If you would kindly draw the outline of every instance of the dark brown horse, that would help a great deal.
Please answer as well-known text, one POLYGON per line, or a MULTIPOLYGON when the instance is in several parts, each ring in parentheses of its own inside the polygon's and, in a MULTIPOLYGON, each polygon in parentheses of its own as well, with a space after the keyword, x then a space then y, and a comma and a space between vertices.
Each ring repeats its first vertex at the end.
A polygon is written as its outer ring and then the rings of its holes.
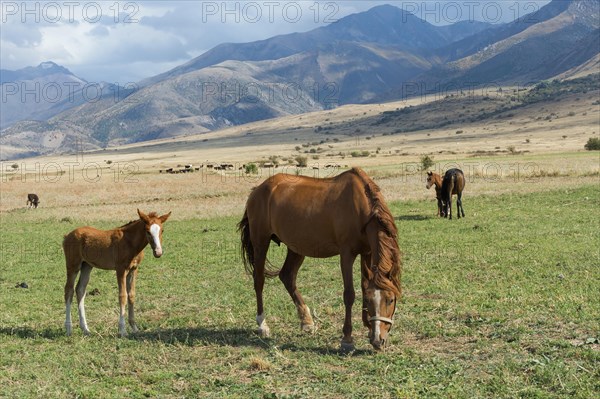
POLYGON ((89 334, 85 313, 84 301, 91 272, 93 267, 108 270, 116 270, 119 293, 120 312, 119 325, 119 332, 122 337, 127 335, 125 323, 125 305, 128 304, 128 314, 129 322, 133 332, 138 330, 134 317, 135 284, 138 268, 144 257, 143 249, 150 243, 154 257, 159 258, 163 255, 162 242, 162 224, 167 220, 171 213, 160 216, 153 212, 147 215, 138 210, 139 219, 112 230, 99 230, 92 227, 81 227, 74 230, 64 237, 63 246, 66 260, 67 278, 65 286, 65 299, 66 313, 65 326, 67 335, 71 335, 72 330, 71 315, 71 307, 74 291, 74 284, 78 274, 80 274, 76 289, 79 314, 79 324, 85 335, 89 334))
POLYGON ((444 216, 444 212, 443 208, 441 191, 442 187, 442 178, 439 174, 429 171, 428 174, 426 188, 429 189, 433 186, 435 186, 436 196, 438 208, 437 216, 444 216))
POLYGON ((457 195, 457 210, 458 218, 464 217, 465 215, 462 203, 462 192, 465 186, 465 178, 463 172, 459 169, 453 168, 446 171, 442 183, 441 191, 442 201, 444 208, 444 215, 450 219, 452 219, 452 195, 457 195))
POLYGON ((28 193, 26 205, 29 207, 27 208, 37 208, 40 202, 39 199, 38 195, 31 193, 29 195, 28 193))
POLYGON ((382 349, 392 326, 396 303, 401 294, 400 279, 400 253, 397 241, 397 231, 393 217, 385 203, 379 188, 361 169, 354 168, 333 178, 324 179, 278 174, 268 179, 253 190, 248 199, 244 216, 238 226, 241 233, 242 255, 247 271, 253 275, 257 302, 257 316, 258 332, 263 336, 269 335, 263 307, 263 290, 265 274, 269 277, 279 276, 295 304, 303 331, 314 331, 314 323, 310 312, 296 286, 297 273, 305 257, 325 258, 340 255, 340 259, 344 288, 345 317, 343 329, 342 349, 353 348, 351 312, 355 297, 353 282, 353 264, 356 257, 361 255, 361 268, 363 304, 362 318, 364 325, 368 327, 370 342, 376 350, 382 349), (277 243, 283 242, 287 247, 287 257, 281 270, 265 270, 266 257, 271 239, 277 243))

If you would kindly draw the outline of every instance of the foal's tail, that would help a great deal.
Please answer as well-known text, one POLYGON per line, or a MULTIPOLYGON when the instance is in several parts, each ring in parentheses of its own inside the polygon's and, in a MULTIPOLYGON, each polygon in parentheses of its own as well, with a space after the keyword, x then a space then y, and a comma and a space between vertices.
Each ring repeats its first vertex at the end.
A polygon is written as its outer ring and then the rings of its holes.
MULTIPOLYGON (((250 235, 250 226, 247 211, 245 211, 243 218, 238 224, 238 230, 241 236, 241 255, 244 266, 248 274, 254 275, 255 267, 255 262, 254 249, 250 235)), ((273 278, 279 275, 280 270, 275 270, 272 264, 265 258, 265 262, 270 268, 264 268, 264 275, 269 278, 273 278)))

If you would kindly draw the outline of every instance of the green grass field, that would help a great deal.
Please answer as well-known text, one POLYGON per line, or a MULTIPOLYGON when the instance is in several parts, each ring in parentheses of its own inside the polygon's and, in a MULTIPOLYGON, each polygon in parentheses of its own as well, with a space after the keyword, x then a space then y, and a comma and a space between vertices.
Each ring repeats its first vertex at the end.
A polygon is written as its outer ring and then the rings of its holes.
MULTIPOLYGON (((360 300, 354 305, 356 351, 347 355, 338 352, 343 318, 342 282, 337 258, 306 261, 299 274, 298 285, 314 314, 318 329, 314 335, 301 334, 294 306, 280 281, 270 279, 265 288, 266 313, 273 336, 265 340, 255 335, 255 300, 251 278, 246 276, 239 256, 239 236, 234 229, 239 217, 199 220, 167 221, 164 236, 165 255, 156 261, 148 251, 138 277, 136 315, 141 332, 123 339, 117 337, 117 288, 114 273, 94 269, 88 291, 98 288, 100 294, 86 298, 87 319, 92 335, 85 338, 77 326, 72 337, 65 337, 63 293, 65 269, 61 245, 63 235, 81 224, 78 220, 47 220, 41 216, 33 222, 20 221, 25 209, 1 215, 0 301, 0 397, 31 398, 133 398, 158 397, 307 398, 593 398, 600 394, 600 187, 596 184, 574 189, 515 195, 464 197, 465 219, 449 221, 435 218, 436 205, 432 200, 390 203, 397 222, 404 263, 402 282, 404 292, 387 352, 373 353, 360 318, 360 300), (14 287, 26 281, 29 289, 14 287)), ((286 251, 272 246, 271 261, 281 263, 286 251)), ((112 223, 98 222, 95 227, 112 228, 127 221, 119 220, 112 223)), ((360 293, 358 261, 355 265, 355 287, 360 293)))

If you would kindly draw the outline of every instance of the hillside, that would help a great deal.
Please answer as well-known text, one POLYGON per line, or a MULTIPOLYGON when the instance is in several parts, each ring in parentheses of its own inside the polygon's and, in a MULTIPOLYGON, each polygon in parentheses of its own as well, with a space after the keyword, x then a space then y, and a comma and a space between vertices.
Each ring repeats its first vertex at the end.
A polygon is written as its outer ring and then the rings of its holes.
MULTIPOLYGON (((390 163, 404 163, 412 168, 423 154, 449 158, 491 157, 499 155, 540 154, 559 151, 583 151, 583 146, 590 137, 599 137, 598 122, 600 118, 600 74, 578 79, 544 82, 527 91, 519 89, 477 91, 469 94, 456 92, 441 97, 433 95, 393 103, 343 106, 334 109, 255 122, 207 133, 126 145, 82 154, 88 162, 103 164, 108 160, 116 164, 134 163, 139 170, 152 173, 186 164, 200 165, 209 162, 224 162, 238 164, 276 160, 284 165, 295 165, 297 157, 305 157, 310 165, 384 165, 390 163)), ((71 159, 72 155, 60 158, 43 158, 39 162, 71 159)), ((569 165, 558 165, 558 171, 569 165)))
POLYGON ((598 53, 598 0, 555 1, 535 13, 510 23, 497 26, 463 22, 443 27, 434 26, 401 9, 391 6, 378 6, 366 12, 345 17, 336 23, 307 32, 278 36, 258 42, 238 44, 223 44, 172 70, 140 82, 139 89, 128 91, 116 101, 105 100, 73 107, 44 122, 20 122, 2 132, 3 157, 70 151, 74 142, 83 142, 84 148, 103 148, 108 146, 208 132, 255 121, 335 108, 341 105, 393 101, 416 95, 483 86, 521 86, 558 76, 570 76, 593 70, 598 53))
POLYGON ((52 62, 44 62, 35 67, 28 67, 16 71, 0 70, 0 95, 2 99, 2 111, 0 115, 0 130, 20 120, 45 120, 64 111, 63 103, 71 101, 73 106, 83 103, 80 99, 74 98, 73 94, 80 91, 87 83, 84 79, 77 77, 67 69, 52 62))

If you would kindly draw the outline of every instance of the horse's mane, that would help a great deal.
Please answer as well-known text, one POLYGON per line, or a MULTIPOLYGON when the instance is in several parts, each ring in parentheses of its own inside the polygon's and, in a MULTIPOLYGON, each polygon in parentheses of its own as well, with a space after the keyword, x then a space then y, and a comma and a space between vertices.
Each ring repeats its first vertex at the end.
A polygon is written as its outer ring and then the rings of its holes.
POLYGON ((378 256, 380 260, 378 267, 374 270, 368 269, 367 271, 369 280, 373 279, 375 284, 378 288, 390 290, 400 295, 400 252, 397 241, 398 232, 392 214, 384 200, 379 187, 361 168, 352 168, 350 172, 357 176, 363 184, 365 194, 369 200, 371 207, 371 215, 370 220, 375 219, 386 234, 378 240, 378 256))
MULTIPOLYGON (((119 227, 120 228, 118 229, 127 227, 135 223, 140 221, 141 219, 138 218, 138 219, 133 220, 119 227)), ((159 217, 157 213, 155 212, 150 212, 147 216, 150 218, 155 218, 159 217)))

